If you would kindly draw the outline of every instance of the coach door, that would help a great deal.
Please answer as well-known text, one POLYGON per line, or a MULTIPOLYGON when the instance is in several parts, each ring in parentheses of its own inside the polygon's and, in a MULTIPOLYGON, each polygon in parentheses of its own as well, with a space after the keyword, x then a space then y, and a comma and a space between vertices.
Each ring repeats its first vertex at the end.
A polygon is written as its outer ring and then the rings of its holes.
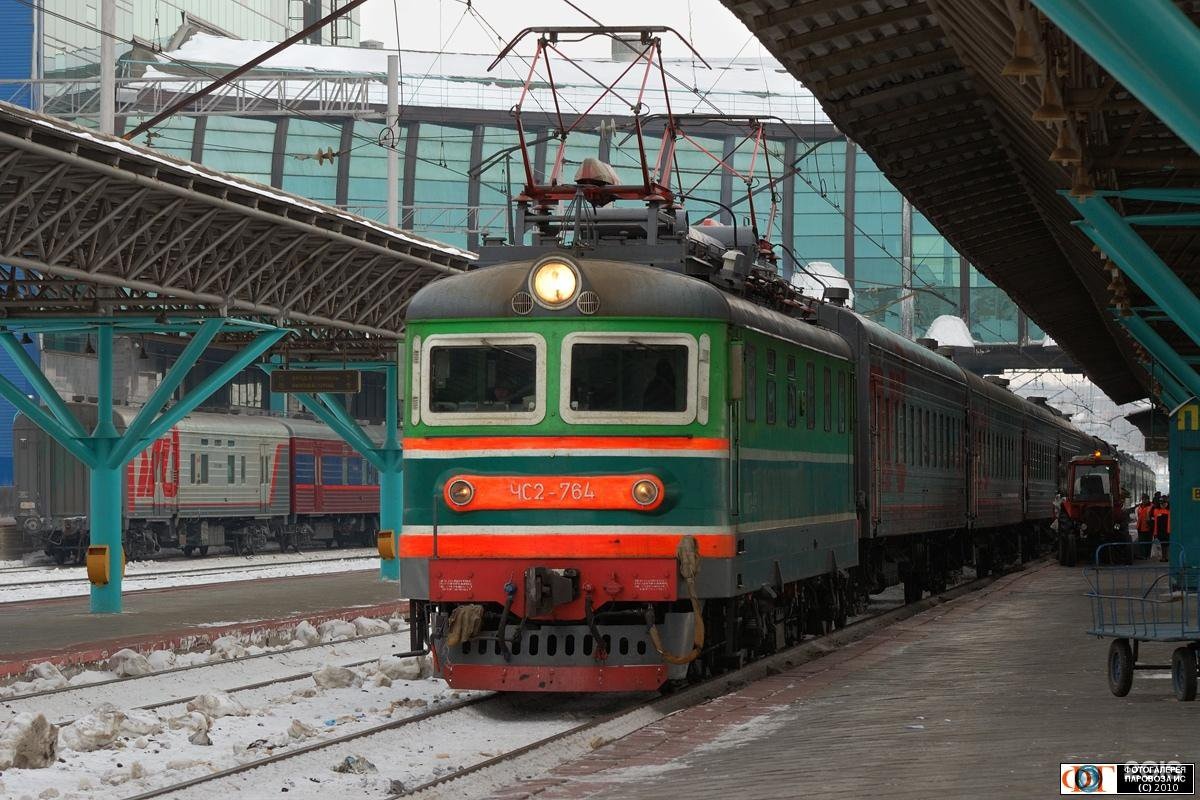
POLYGON ((169 479, 168 471, 170 467, 169 451, 161 439, 154 442, 151 449, 152 507, 153 516, 164 516, 167 512, 166 494, 165 485, 169 479))
POLYGON ((871 459, 869 468, 871 485, 869 489, 871 524, 872 534, 882 518, 882 509, 883 465, 887 456, 884 449, 890 436, 890 420, 886 414, 887 407, 882 382, 875 378, 872 389, 872 412, 870 423, 871 449, 869 455, 871 459))
POLYGON ((272 478, 274 474, 273 463, 274 452, 271 445, 264 443, 260 443, 259 448, 259 499, 260 509, 264 511, 270 510, 272 478))

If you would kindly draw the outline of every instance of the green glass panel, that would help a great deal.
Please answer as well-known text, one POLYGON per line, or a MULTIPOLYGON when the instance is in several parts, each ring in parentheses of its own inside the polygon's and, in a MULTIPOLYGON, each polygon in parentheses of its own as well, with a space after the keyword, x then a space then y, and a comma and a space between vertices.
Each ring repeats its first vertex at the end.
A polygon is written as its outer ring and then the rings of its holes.
POLYGON ((283 165, 283 189, 331 205, 335 203, 338 159, 346 156, 341 153, 341 124, 292 117, 289 122, 283 165), (332 160, 320 160, 316 153, 331 150, 338 156, 332 160))
POLYGON ((212 116, 207 119, 204 134, 203 162, 206 166, 264 184, 270 184, 272 154, 277 124, 273 121, 241 117, 212 116))

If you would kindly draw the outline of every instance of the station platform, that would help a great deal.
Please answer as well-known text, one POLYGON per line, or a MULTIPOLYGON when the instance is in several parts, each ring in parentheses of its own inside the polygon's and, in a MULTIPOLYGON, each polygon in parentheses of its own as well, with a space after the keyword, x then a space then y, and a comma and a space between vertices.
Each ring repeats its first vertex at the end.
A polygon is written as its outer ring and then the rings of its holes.
MULTIPOLYGON (((1198 760, 1195 732, 1200 705, 1176 701, 1168 673, 1138 671, 1131 695, 1118 699, 1108 692, 1105 667, 1108 641, 1084 635, 1091 615, 1082 570, 1041 561, 972 593, 875 632, 860 641, 708 703, 676 713, 547 774, 497 792, 494 800, 628 799, 680 797, 696 800, 727 798, 1025 798, 1057 796, 1061 763, 1198 760)), ((1169 664, 1172 646, 1142 645, 1142 662, 1169 664)))
POLYGON ((44 661, 59 663, 91 663, 125 647, 143 651, 184 646, 201 637, 208 641, 232 631, 252 631, 291 626, 304 619, 312 621, 363 616, 387 616, 408 607, 400 598, 398 583, 381 581, 375 569, 330 574, 274 578, 136 591, 125 595, 123 614, 99 615, 90 613, 88 596, 0 604, 0 676, 24 673, 29 665, 44 661))

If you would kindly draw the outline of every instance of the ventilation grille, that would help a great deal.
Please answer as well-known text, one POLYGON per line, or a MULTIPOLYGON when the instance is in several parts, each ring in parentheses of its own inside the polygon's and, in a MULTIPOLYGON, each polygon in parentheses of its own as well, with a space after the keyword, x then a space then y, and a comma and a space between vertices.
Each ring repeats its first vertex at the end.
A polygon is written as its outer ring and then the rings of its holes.
POLYGON ((520 291, 513 295, 511 303, 513 311, 517 314, 522 316, 527 315, 532 311, 533 305, 533 300, 531 295, 525 291, 520 291))
POLYGON ((580 294, 577 303, 580 312, 585 315, 593 315, 599 310, 600 304, 600 299, 597 293, 590 290, 586 290, 580 294))

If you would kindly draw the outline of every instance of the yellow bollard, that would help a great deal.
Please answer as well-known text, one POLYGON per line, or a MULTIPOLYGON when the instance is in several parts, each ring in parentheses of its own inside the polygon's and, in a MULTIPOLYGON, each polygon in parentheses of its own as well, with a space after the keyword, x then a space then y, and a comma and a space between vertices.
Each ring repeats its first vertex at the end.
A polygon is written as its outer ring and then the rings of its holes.
POLYGON ((377 535, 377 547, 381 559, 386 560, 392 560, 398 558, 397 538, 395 532, 391 530, 380 530, 377 535))

